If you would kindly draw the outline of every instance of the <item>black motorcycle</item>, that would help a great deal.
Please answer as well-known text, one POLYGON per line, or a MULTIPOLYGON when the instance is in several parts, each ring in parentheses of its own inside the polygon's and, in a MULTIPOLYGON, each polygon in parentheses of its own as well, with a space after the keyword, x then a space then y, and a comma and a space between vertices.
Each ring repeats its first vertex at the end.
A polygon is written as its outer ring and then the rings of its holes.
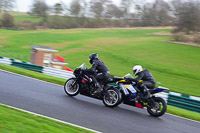
POLYGON ((93 95, 93 91, 94 92, 96 87, 95 86, 89 73, 88 73, 84 70, 87 69, 87 68, 84 62, 83 64, 75 69, 73 74, 74 74, 75 77, 69 79, 65 82, 64 89, 67 95, 71 96, 75 96, 79 94, 79 93, 83 95, 98 99, 102 100, 105 106, 111 107, 115 107, 119 104, 120 104, 122 100, 122 96, 119 90, 119 89, 114 86, 113 86, 109 84, 116 81, 110 80, 110 79, 103 84, 101 85, 103 89, 103 91, 97 94, 93 95))

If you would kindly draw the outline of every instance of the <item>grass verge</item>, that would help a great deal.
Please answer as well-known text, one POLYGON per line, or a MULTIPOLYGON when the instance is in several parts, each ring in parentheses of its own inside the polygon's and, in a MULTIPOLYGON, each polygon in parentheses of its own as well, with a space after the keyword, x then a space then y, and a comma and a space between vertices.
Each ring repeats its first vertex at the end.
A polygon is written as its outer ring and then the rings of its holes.
MULTIPOLYGON (((23 75, 31 77, 38 79, 39 79, 50 82, 57 84, 64 85, 64 84, 66 80, 49 76, 36 72, 27 70, 20 68, 15 67, 13 66, 9 66, 2 64, 0 64, 0 69, 6 70, 12 72, 23 75)), ((192 119, 198 121, 200 121, 200 113, 195 112, 186 110, 184 109, 179 108, 168 105, 168 108, 167 112, 172 114, 187 118, 192 119)))
POLYGON ((41 73, 36 72, 24 69, 13 66, 3 65, 5 64, 0 64, 0 69, 6 70, 11 72, 19 74, 30 77, 42 80, 53 83, 57 84, 64 85, 64 84, 66 80, 64 79, 59 78, 47 75, 45 75, 41 73))
POLYGON ((170 105, 167 105, 167 113, 173 114, 179 116, 187 118, 198 121, 200 121, 200 113, 187 110, 180 108, 175 107, 170 105))
POLYGON ((63 123, 59 122, 49 119, 39 116, 25 112, 15 109, 2 105, 0 105, 0 132, 4 133, 9 132, 28 132, 30 133, 35 132, 33 133, 39 132, 43 132, 47 133, 51 132, 58 133, 92 133, 92 132, 87 130, 76 127, 63 123))

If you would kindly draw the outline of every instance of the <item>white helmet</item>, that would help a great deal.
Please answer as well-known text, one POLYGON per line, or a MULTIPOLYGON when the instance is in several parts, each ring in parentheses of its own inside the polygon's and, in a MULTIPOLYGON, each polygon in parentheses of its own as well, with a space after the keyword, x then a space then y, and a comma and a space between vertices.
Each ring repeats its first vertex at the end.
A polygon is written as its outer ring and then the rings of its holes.
POLYGON ((143 70, 142 66, 141 65, 137 65, 133 67, 133 74, 136 75, 143 70))

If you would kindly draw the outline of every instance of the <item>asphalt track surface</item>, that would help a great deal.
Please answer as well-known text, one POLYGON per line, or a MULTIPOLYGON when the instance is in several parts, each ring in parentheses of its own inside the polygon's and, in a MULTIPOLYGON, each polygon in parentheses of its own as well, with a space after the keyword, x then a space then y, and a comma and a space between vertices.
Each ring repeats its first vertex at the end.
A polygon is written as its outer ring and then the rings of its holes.
POLYGON ((4 71, 0 71, 0 103, 5 104, 29 111, 50 117, 82 126, 88 128, 102 132, 107 133, 200 133, 200 123, 195 121, 190 120, 177 117, 167 114, 159 118, 155 118, 150 116, 145 109, 141 109, 125 105, 122 104, 115 108, 108 108, 103 105, 102 101, 90 98, 85 96, 79 95, 75 97, 70 97, 66 95, 64 91, 62 86, 45 82, 38 80, 18 75, 4 71))

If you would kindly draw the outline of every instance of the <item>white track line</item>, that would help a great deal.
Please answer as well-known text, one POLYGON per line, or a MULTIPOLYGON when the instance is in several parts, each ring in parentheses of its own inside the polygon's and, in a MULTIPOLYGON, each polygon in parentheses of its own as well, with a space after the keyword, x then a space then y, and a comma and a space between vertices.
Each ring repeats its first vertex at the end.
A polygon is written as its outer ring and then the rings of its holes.
POLYGON ((195 122, 200 123, 199 121, 194 120, 183 117, 172 114, 168 113, 166 113, 166 114, 176 117, 188 120, 195 122))
MULTIPOLYGON (((0 69, 0 71, 3 71, 13 74, 24 77, 36 80, 44 82, 55 85, 59 86, 63 86, 62 85, 56 84, 49 82, 38 79, 26 76, 18 74, 4 70, 0 69)), ((176 117, 188 120, 195 122, 200 123, 199 121, 194 120, 183 117, 172 114, 168 113, 164 113, 175 117, 176 117)))
MULTIPOLYGON (((0 70, 1 71, 2 71, 13 74, 15 75, 24 77, 35 80, 47 83, 59 86, 63 86, 58 84, 57 84, 46 81, 34 78, 23 75, 12 72, 1 69, 0 70)), ((48 75, 47 74, 47 76, 48 76, 48 75)))
POLYGON ((14 108, 13 109, 22 111, 28 113, 42 117, 53 120, 59 122, 74 126, 80 128, 90 131, 97 133, 103 133, 92 129, 91 129, 84 127, 74 124, 60 120, 54 118, 39 114, 25 110, 18 108, 8 105, 0 103, 0 105, 6 106, 10 108, 14 108))

